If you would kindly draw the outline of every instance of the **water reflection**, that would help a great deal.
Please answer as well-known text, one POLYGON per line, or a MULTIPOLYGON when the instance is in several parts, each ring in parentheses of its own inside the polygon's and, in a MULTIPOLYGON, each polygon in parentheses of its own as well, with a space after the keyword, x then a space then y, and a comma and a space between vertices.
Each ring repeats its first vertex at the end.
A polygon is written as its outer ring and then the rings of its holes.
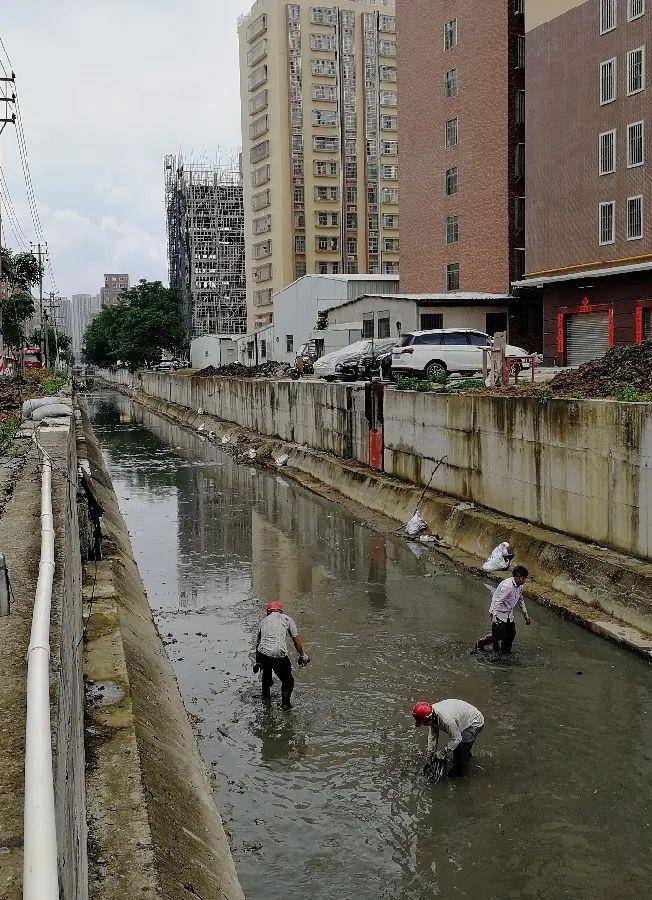
POLYGON ((93 413, 161 630, 178 640, 168 647, 188 707, 200 720, 201 750, 219 775, 218 800, 233 833, 236 863, 248 897, 269 900, 310 897, 415 900, 432 897, 630 897, 646 895, 650 874, 649 835, 652 824, 650 666, 534 606, 532 629, 521 628, 513 666, 499 666, 468 656, 469 645, 485 622, 489 593, 482 581, 456 571, 444 560, 418 555, 394 536, 376 531, 342 509, 268 473, 235 464, 216 447, 116 397, 96 398, 93 413), (424 735, 415 735, 408 712, 415 698, 460 695, 482 709, 487 720, 469 777, 430 788, 418 777, 424 735), (296 707, 290 716, 259 706, 259 684, 252 676, 247 655, 264 602, 281 596, 297 620, 314 664, 297 674, 296 707), (243 848, 261 842, 258 854, 243 848), (609 834, 608 852, 599 852, 609 834))

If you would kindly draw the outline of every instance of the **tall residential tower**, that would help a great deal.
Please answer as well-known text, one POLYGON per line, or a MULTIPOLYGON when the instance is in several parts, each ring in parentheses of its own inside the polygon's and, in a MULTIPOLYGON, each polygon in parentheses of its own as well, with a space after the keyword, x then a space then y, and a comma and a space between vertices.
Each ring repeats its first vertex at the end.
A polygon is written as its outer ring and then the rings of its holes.
POLYGON ((314 0, 258 0, 239 24, 248 321, 250 329, 272 322, 272 296, 303 274, 397 274, 399 248, 396 36, 394 6, 389 0, 338 0, 321 6, 314 0))

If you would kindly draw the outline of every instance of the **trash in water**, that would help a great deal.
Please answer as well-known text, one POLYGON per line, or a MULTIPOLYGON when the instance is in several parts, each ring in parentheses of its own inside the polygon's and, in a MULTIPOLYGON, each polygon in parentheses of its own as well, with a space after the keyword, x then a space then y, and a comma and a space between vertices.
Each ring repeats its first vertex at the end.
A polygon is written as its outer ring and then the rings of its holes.
POLYGON ((458 512, 475 509, 476 505, 473 503, 468 503, 460 503, 454 507, 454 511, 458 511, 458 512))
POLYGON ((428 528, 426 522, 419 513, 415 513, 415 515, 406 523, 405 530, 410 537, 416 537, 428 528))
POLYGON ((256 449, 252 448, 248 451, 248 458, 252 460, 256 458, 257 454, 257 453, 256 449))
POLYGON ((228 444, 231 442, 231 439, 229 435, 225 435, 222 437, 222 441, 221 441, 223 445, 228 444))
POLYGON ((448 768, 447 760, 434 757, 426 762, 423 767, 423 774, 427 780, 434 784, 436 784, 446 776, 448 768))
POLYGON ((202 416, 204 415, 204 409, 201 407, 199 407, 197 411, 197 415, 202 416))
POLYGON ((289 457, 287 454, 283 454, 274 460, 278 467, 283 467, 287 465, 289 461, 289 457))
POLYGON ((206 427, 204 423, 203 423, 199 425, 197 429, 199 432, 203 432, 204 431, 206 427))

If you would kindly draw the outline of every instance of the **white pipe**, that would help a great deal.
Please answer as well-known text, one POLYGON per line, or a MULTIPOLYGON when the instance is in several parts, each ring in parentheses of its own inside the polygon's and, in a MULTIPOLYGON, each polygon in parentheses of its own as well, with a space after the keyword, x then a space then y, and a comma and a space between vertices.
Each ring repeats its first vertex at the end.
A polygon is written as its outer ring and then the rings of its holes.
POLYGON ((41 495, 41 551, 28 654, 25 772, 23 900, 59 900, 54 788, 50 712, 50 618, 54 569, 54 533, 51 492, 51 462, 49 457, 37 443, 43 455, 41 495))

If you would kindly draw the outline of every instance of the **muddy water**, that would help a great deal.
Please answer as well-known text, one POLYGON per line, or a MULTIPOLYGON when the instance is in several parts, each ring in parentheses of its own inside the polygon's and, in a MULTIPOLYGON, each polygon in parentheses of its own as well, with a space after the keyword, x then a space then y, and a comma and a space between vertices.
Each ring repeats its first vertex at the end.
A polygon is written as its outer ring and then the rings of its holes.
POLYGON ((275 475, 235 464, 218 449, 112 394, 97 394, 91 412, 132 537, 139 564, 188 709, 197 718, 202 752, 218 777, 217 799, 233 840, 234 857, 246 895, 254 900, 345 898, 408 900, 436 897, 507 898, 624 898, 649 896, 652 873, 652 673, 650 665, 531 604, 532 628, 519 627, 518 649, 509 667, 469 656, 469 643, 486 626, 489 586, 440 557, 418 557, 381 522, 367 522, 275 475), (487 721, 468 777, 430 787, 418 775, 426 734, 414 730, 409 713, 414 700, 461 697, 480 707, 487 721), (265 602, 280 596, 297 621, 313 664, 298 673, 293 712, 262 709, 247 653, 265 602))

